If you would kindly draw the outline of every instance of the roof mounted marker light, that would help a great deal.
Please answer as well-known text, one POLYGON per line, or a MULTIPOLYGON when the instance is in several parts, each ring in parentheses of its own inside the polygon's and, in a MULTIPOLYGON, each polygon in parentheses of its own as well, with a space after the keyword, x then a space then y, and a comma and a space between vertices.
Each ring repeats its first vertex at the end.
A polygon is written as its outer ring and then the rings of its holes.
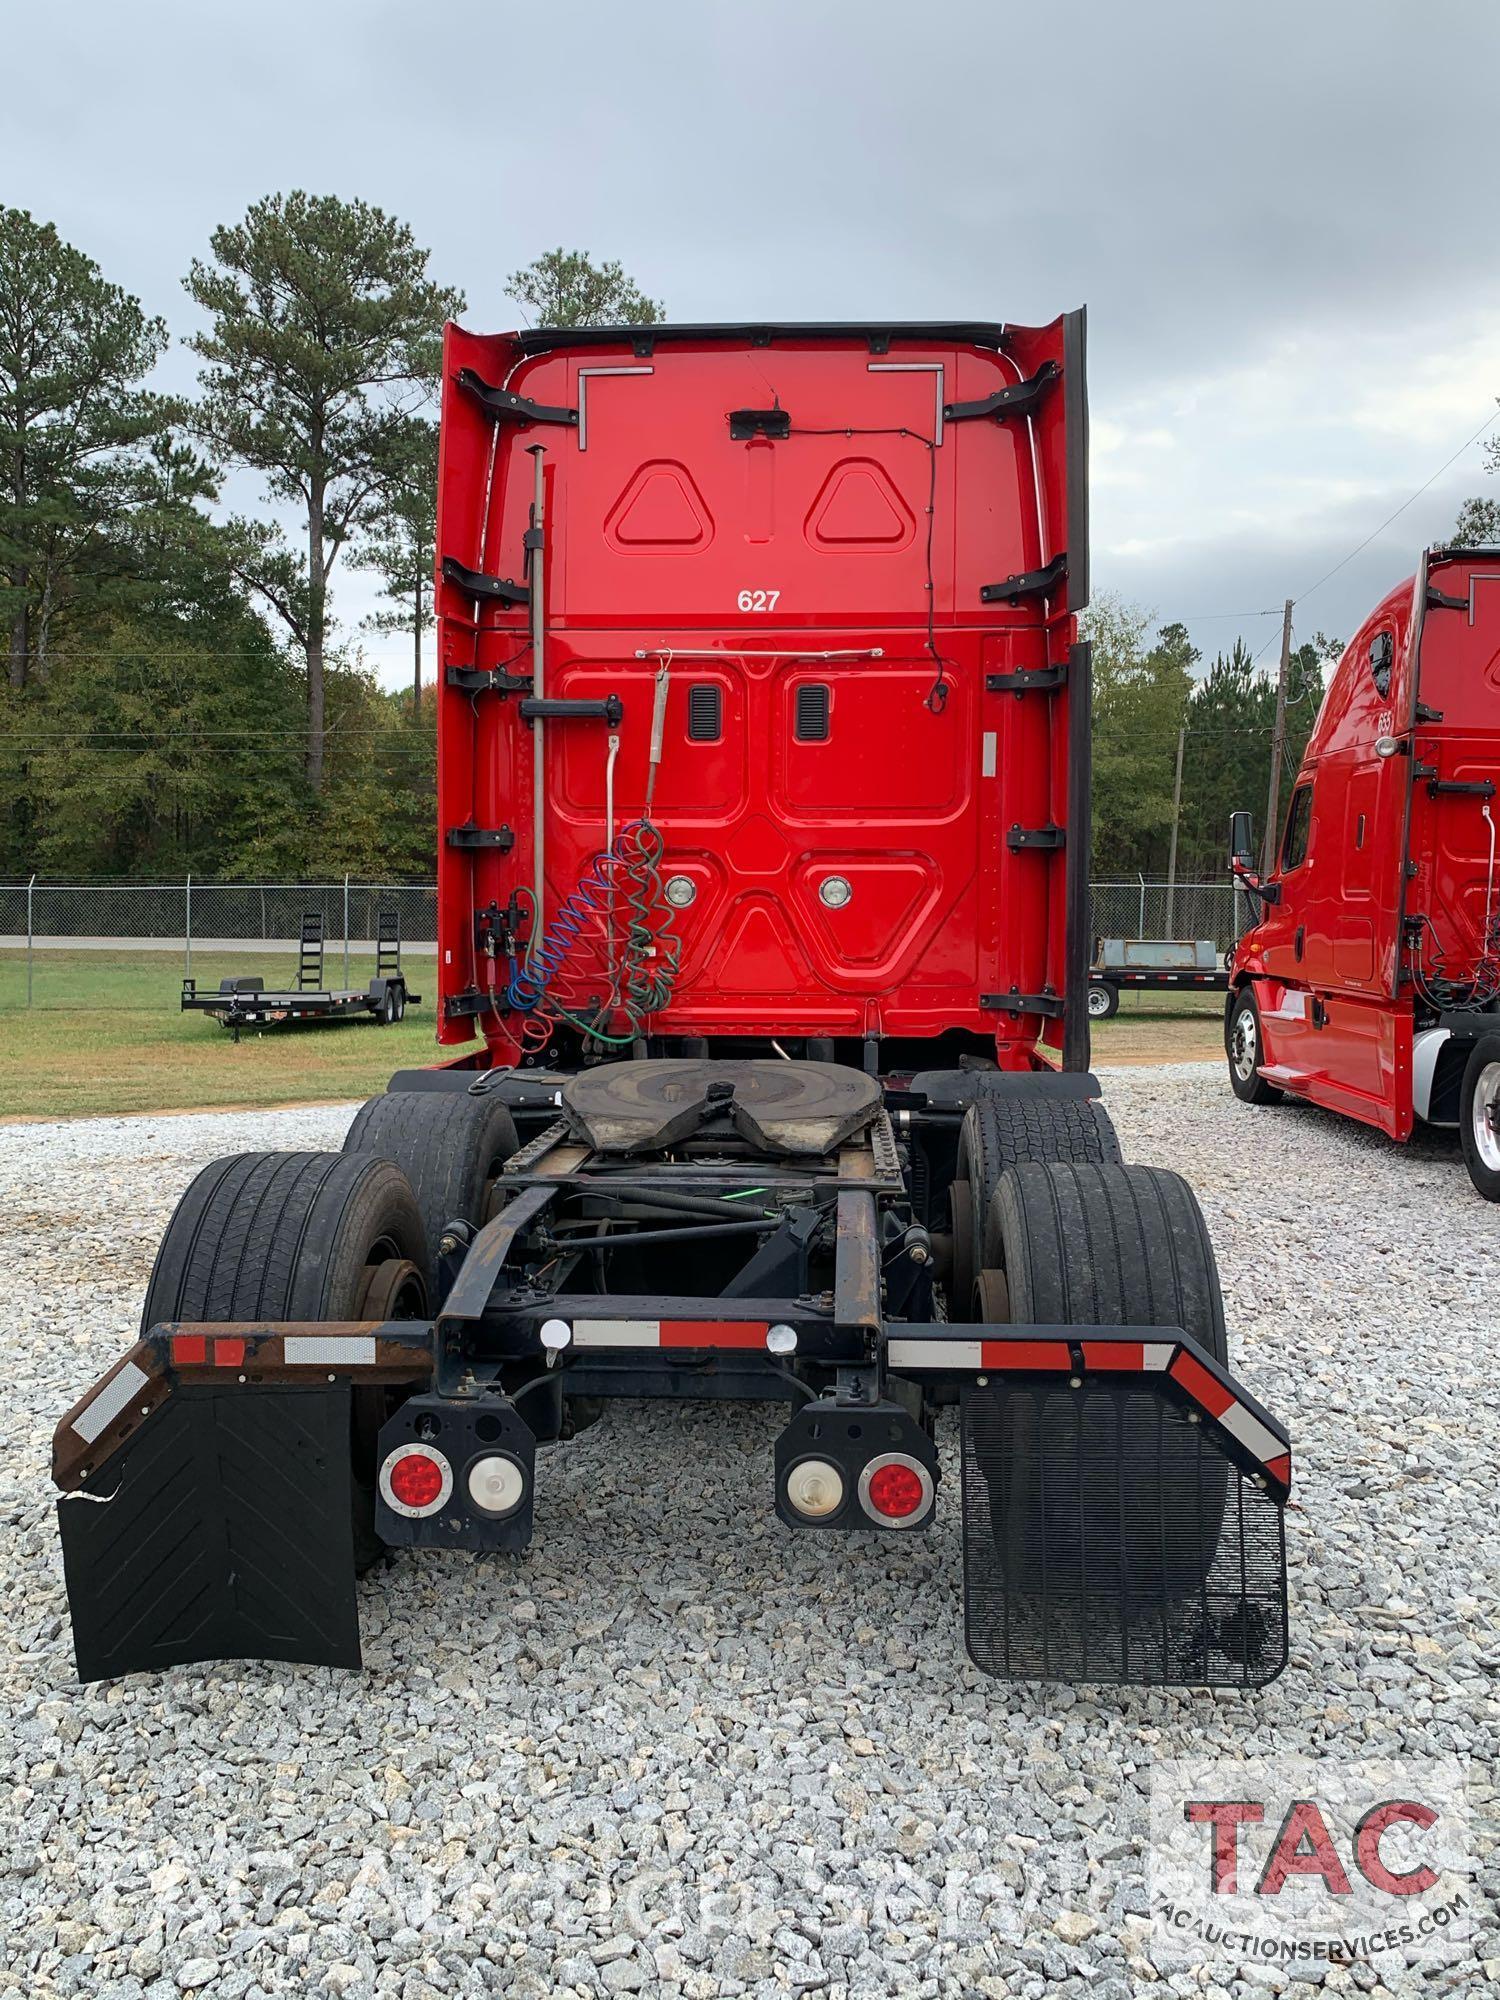
POLYGON ((815 1458, 805 1458, 791 1467, 786 1477, 786 1499, 793 1511, 810 1519, 822 1519, 838 1512, 845 1500, 844 1479, 838 1467, 828 1461, 815 1458))
POLYGON ((867 1515, 880 1526, 900 1529, 920 1526, 931 1513, 935 1492, 931 1475, 918 1459, 902 1453, 887 1453, 871 1459, 863 1468, 858 1487, 860 1503, 867 1515))
POLYGON ((440 1511, 451 1496, 453 1488, 453 1470, 446 1457, 428 1444, 413 1443, 399 1447, 387 1456, 380 1469, 379 1486, 382 1498, 393 1511, 407 1518, 426 1518, 440 1511))

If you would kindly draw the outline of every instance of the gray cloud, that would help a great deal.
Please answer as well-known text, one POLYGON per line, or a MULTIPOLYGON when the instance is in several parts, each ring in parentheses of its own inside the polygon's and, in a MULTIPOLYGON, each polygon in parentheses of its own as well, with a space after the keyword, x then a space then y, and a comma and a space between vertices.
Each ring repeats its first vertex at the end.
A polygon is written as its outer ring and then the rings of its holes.
MULTIPOLYGON (((268 0, 249 10, 78 1, 7 23, 8 108, 0 146, 6 196, 49 218, 181 331, 190 323, 179 277, 212 228, 270 189, 299 185, 365 195, 408 218, 483 326, 511 323, 504 274, 557 241, 616 256, 679 317, 962 314, 1028 320, 1088 300, 1095 415, 1127 439, 1099 469, 1096 578, 1171 614, 1272 603, 1319 575, 1424 479, 1484 414, 1490 343, 1500 338, 1500 264, 1491 253, 1489 118, 1500 18, 1484 0, 1457 0, 1438 16, 1400 0, 1305 0, 1236 10, 1169 0, 1053 6, 682 0, 459 9, 268 0)), ((1308 624, 1345 629, 1480 482, 1477 449, 1307 607, 1308 624)), ((1234 635, 1217 619, 1196 632, 1208 649, 1234 635)))

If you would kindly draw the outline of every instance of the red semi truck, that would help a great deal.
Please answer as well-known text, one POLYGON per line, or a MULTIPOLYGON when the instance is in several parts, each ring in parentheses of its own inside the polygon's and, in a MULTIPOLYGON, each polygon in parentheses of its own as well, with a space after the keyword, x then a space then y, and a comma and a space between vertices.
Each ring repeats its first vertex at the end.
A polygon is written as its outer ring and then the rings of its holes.
POLYGON ((1263 905, 1260 920, 1242 936, 1233 960, 1225 1030, 1231 1087, 1242 1100, 1265 1106, 1289 1093, 1361 1120, 1404 1142, 1420 1124, 1458 1128, 1471 1179, 1481 1195, 1500 1201, 1500 876, 1497 872, 1497 786, 1500 782, 1500 550, 1437 548, 1426 553, 1415 577, 1389 592, 1348 644, 1332 677, 1291 796, 1273 870, 1264 879, 1253 870, 1250 815, 1235 813, 1230 837, 1235 877, 1263 905))
MULTIPOLYGON (((1035 327, 974 323, 669 326, 446 335, 440 463, 439 1009, 446 1064, 402 1075, 358 1114, 340 1154, 245 1154, 205 1170, 168 1224, 133 1347, 59 1423, 53 1464, 79 1671, 86 1677, 242 1654, 357 1664, 357 1573, 392 1548, 520 1552, 548 1510, 548 1457, 621 1398, 735 1398, 783 1405, 766 1500, 791 1531, 920 1533, 938 1520, 942 1428, 956 1432, 968 1650, 984 1670, 1013 1677, 1259 1685, 1285 1664, 1287 1433, 1232 1376, 1214 1255, 1192 1191, 1170 1170, 1126 1164, 1088 1068, 1089 654, 1076 629, 1088 582, 1084 318, 1035 327)), ((858 1590, 858 1544, 830 1552, 829 1587, 858 1590)))

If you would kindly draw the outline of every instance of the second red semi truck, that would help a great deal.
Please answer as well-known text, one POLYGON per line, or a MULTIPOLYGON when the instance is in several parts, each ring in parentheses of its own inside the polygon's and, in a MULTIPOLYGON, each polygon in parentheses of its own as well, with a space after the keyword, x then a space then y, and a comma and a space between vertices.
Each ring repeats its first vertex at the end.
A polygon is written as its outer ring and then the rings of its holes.
POLYGON ((1232 964, 1225 1033, 1231 1086, 1245 1102, 1267 1106, 1289 1093, 1366 1122, 1402 1142, 1421 1126, 1457 1127, 1472 1183, 1489 1200, 1500 1200, 1500 872, 1497 868, 1500 772, 1500 549, 1433 548, 1414 578, 1390 591, 1349 642, 1332 677, 1297 777, 1270 874, 1255 873, 1250 815, 1234 814, 1230 843, 1235 877, 1262 905, 1260 920, 1240 939, 1232 964))

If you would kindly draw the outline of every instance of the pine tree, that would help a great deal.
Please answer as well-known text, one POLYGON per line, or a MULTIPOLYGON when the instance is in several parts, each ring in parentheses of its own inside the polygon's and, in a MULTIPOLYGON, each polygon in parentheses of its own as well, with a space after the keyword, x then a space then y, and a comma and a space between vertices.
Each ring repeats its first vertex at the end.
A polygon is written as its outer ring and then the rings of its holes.
POLYGON ((434 284, 427 276, 427 257, 405 225, 366 203, 296 192, 255 203, 241 223, 214 231, 211 262, 195 261, 185 285, 210 322, 190 343, 203 362, 198 422, 222 460, 259 470, 271 500, 296 505, 305 520, 305 546, 294 552, 277 526, 266 521, 237 523, 234 568, 286 626, 305 661, 307 680, 307 778, 315 794, 323 787, 326 716, 325 675, 330 577, 350 539, 378 531, 388 515, 390 493, 416 418, 431 402, 439 366, 442 323, 463 309, 462 295, 434 284))

